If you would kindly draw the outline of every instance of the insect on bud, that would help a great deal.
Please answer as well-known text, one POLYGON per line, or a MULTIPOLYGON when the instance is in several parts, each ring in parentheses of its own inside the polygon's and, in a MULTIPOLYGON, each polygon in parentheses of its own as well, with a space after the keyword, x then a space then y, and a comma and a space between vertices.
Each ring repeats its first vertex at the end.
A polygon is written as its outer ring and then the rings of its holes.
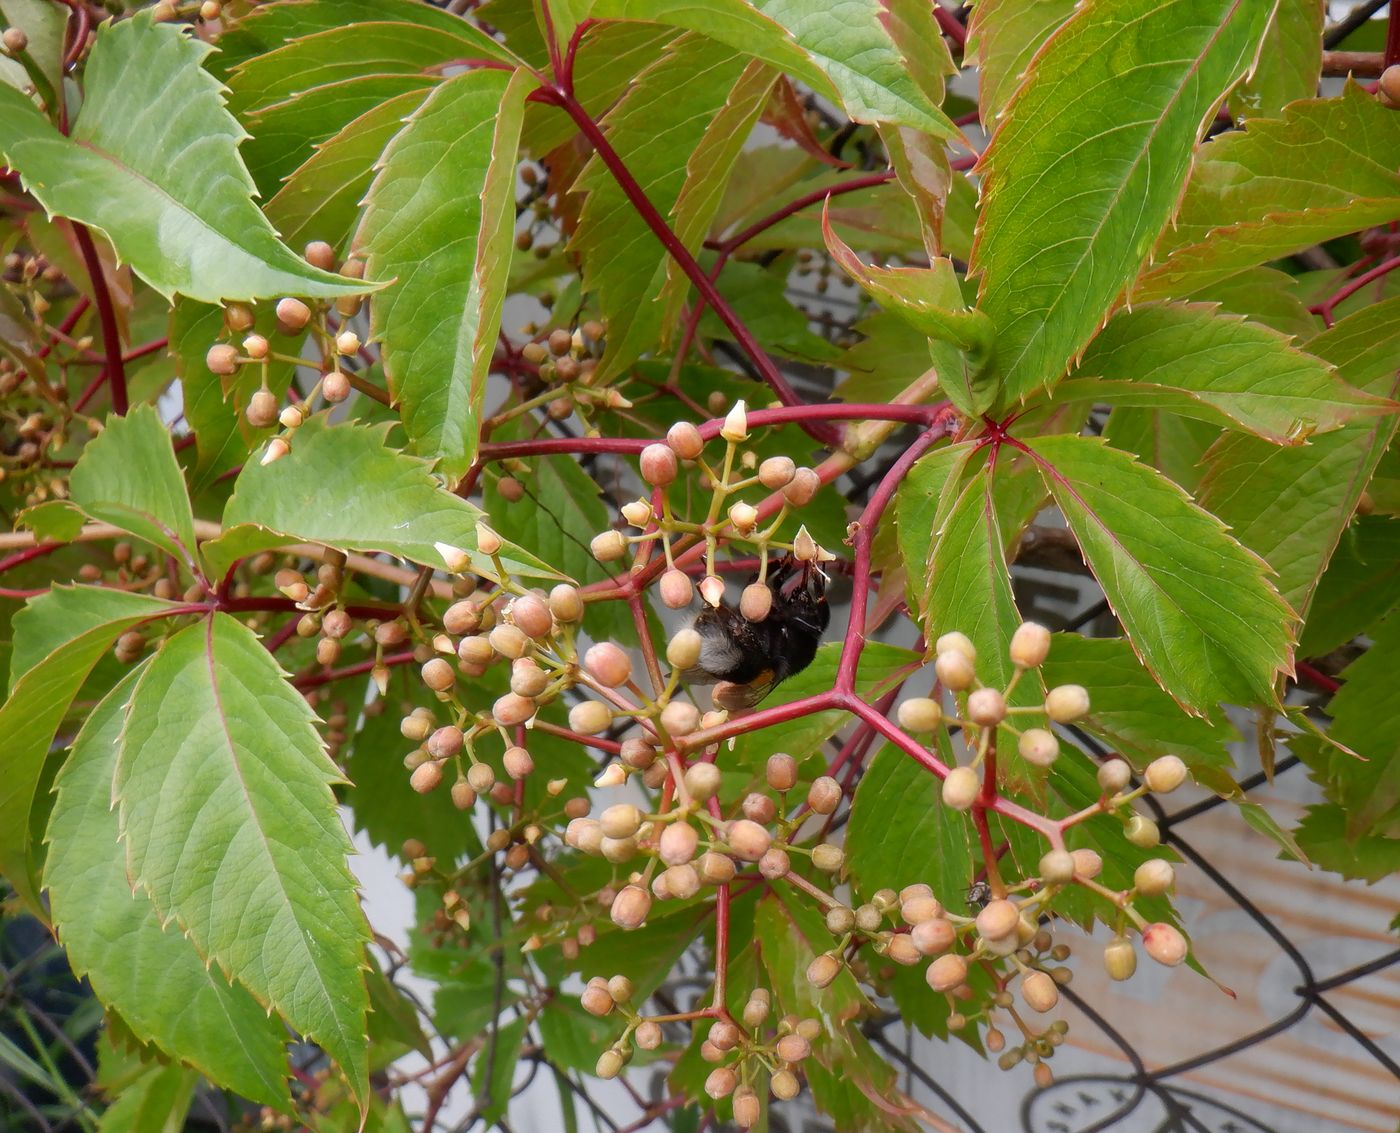
POLYGON ((278 399, 268 389, 259 389, 252 394, 245 410, 245 416, 249 424, 256 428, 268 428, 277 421, 278 399))
POLYGON ((768 616, 773 606, 773 592, 766 583, 755 582, 745 587, 741 594, 739 609, 743 617, 751 622, 763 622, 768 616))
POLYGON ((1173 926, 1163 923, 1154 923, 1147 926, 1143 931, 1142 936, 1144 949, 1152 959, 1160 964, 1171 967, 1177 966, 1185 959, 1188 949, 1185 937, 1173 926))
POLYGON ((643 448, 639 461, 639 466, 642 479, 648 484, 654 487, 665 487, 674 481, 678 473, 678 464, 677 453, 668 444, 652 443, 643 448))
POLYGON ((1156 896, 1168 892, 1175 882, 1174 867, 1164 859, 1150 859, 1138 866, 1134 874, 1134 886, 1143 896, 1156 896))
POLYGON ((745 441, 748 437, 747 411, 744 400, 740 399, 736 401, 725 417, 720 433, 721 437, 730 443, 739 443, 745 441))
POLYGON ((592 553, 599 562, 611 562, 619 560, 625 555, 627 548, 627 539, 620 531, 610 530, 598 534, 591 540, 590 547, 592 553))
POLYGON ((724 586, 723 581, 718 575, 708 575, 701 582, 699 588, 702 599, 709 605, 716 608, 721 604, 724 594, 724 586))
POLYGON ((915 697, 901 702, 898 708, 897 717, 900 727, 908 731, 918 733, 922 732, 926 733, 936 731, 942 720, 942 708, 936 700, 924 697, 915 697))
POLYGON ((939 957, 931 963, 926 972, 926 980, 932 989, 939 992, 948 992, 963 985, 966 981, 968 971, 966 959, 959 954, 950 953, 939 957))
POLYGON ((1090 703, 1087 691, 1080 685, 1064 685, 1053 688, 1047 693, 1044 708, 1050 719, 1058 723, 1071 723, 1087 715, 1090 709, 1090 703))
POLYGON ((1038 767, 1050 767, 1059 755, 1059 744, 1055 736, 1047 730, 1038 728, 1031 728, 1023 732, 1018 742, 1018 752, 1027 762, 1038 767))
POLYGON ((961 651, 953 650, 937 655, 935 662, 935 673, 943 686, 951 691, 958 692, 971 688, 975 680, 975 671, 972 660, 961 651))
POLYGON ((282 298, 276 305, 275 312, 279 327, 286 333, 294 333, 303 329, 309 321, 311 316, 310 308, 302 301, 293 297, 282 298))
POLYGON ((945 805, 956 810, 965 811, 971 808, 981 789, 981 781, 976 771, 969 767, 952 768, 942 785, 941 796, 945 805))
POLYGON ((1047 658, 1051 642, 1050 630, 1035 622, 1026 622, 1021 624, 1013 634, 1009 649, 1010 657, 1014 664, 1021 668, 1036 668, 1047 658))
POLYGON ((668 429, 666 436, 666 445, 681 459, 692 460, 698 457, 704 448, 704 441, 697 427, 689 422, 677 422, 668 429))
POLYGON ((689 605, 693 596, 693 585, 684 571, 675 568, 665 571, 659 581, 659 591, 662 603, 671 609, 680 609, 689 605))
POLYGON ((1151 762, 1144 771, 1143 780, 1149 790, 1158 793, 1168 793, 1178 788, 1187 778, 1187 769, 1183 761, 1175 756, 1163 756, 1151 762))
POLYGON ((703 641, 699 632, 692 628, 678 630, 667 645, 666 654, 667 661, 674 669, 681 670, 693 669, 699 662, 702 650, 703 641))
POLYGON ((210 347, 206 355, 206 365, 210 372, 217 375, 231 375, 237 372, 239 366, 237 349, 230 344, 216 344, 210 347))

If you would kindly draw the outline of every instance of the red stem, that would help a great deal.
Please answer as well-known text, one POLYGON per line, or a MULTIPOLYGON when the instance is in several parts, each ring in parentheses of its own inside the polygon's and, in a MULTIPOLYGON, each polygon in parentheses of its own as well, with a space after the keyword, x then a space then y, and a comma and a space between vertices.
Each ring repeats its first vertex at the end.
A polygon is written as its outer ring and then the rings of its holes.
POLYGON ((1329 328, 1334 324, 1333 311, 1336 306, 1369 284, 1381 278, 1400 267, 1400 255, 1383 262, 1345 285, 1321 303, 1310 308, 1310 312, 1321 316, 1329 328))
POLYGON ((755 222, 737 234, 719 241, 706 241, 706 248, 719 251, 727 256, 758 235, 801 210, 830 198, 888 182, 894 179, 896 175, 892 169, 866 174, 838 184, 806 193, 755 222))
MULTIPOLYGON (((554 104, 570 115, 638 213, 733 336, 781 402, 787 406, 799 406, 802 400, 718 290, 705 272, 650 200, 596 122, 568 90, 557 84, 535 92, 532 97, 554 104)), ((839 433, 825 424, 811 422, 803 425, 810 434, 823 445, 834 446, 839 439, 839 433)))
POLYGON ((1387 34, 1383 60, 1384 66, 1388 67, 1400 60, 1400 0, 1390 0, 1388 15, 1387 34))
POLYGON ((966 27, 951 13, 944 9, 934 0, 933 10, 935 18, 943 34, 947 36, 960 48, 965 47, 968 33, 966 27))
POLYGON ((57 541, 36 544, 36 545, 14 553, 0 560, 0 575, 26 562, 52 553, 68 544, 57 541))
POLYGON ((114 307, 98 253, 86 226, 75 221, 71 224, 91 282, 99 314, 106 360, 107 380, 111 390, 112 410, 117 416, 124 416, 129 407, 122 347, 114 307))
POLYGON ((59 336, 66 336, 71 332, 90 305, 90 300, 85 296, 81 296, 58 327, 54 336, 54 341, 49 342, 38 351, 36 357, 41 359, 46 357, 52 350, 58 340, 59 336))
POLYGON ((1342 683, 1308 663, 1300 661, 1296 663, 1297 676, 1323 691, 1330 693, 1335 693, 1342 687, 1342 683))

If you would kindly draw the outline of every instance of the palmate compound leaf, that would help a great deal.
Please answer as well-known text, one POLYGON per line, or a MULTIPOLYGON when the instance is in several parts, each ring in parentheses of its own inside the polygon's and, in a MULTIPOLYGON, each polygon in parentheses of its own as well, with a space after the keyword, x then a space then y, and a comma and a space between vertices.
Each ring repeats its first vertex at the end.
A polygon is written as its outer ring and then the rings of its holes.
MULTIPOLYGON (((290 542, 313 541, 346 550, 381 551, 443 570, 448 565, 442 547, 462 549, 472 556, 473 569, 494 572, 493 560, 477 551, 476 525, 482 514, 478 508, 443 488, 430 474, 427 462, 389 447, 384 437, 389 426, 327 425, 325 416, 315 416, 298 428, 289 454, 267 466, 250 460, 239 475, 223 516, 224 534, 201 547, 206 561, 218 576, 236 559, 290 542)), ((557 579, 558 573, 531 554, 508 543, 501 548, 500 559, 511 573, 557 579)))
MULTIPOLYGON (((1198 497, 1202 505, 1225 522, 1239 541, 1265 559, 1277 573, 1279 591, 1300 616, 1307 618, 1316 585, 1353 515, 1367 483, 1395 433, 1398 417, 1390 415, 1357 422, 1296 449, 1283 449, 1247 435, 1226 434, 1208 451, 1198 497)), ((1351 386, 1377 396, 1394 397, 1400 357, 1400 296, 1366 307, 1343 319, 1305 344, 1312 354, 1333 365, 1351 386)))
POLYGON ((1132 287, 1133 301, 1184 295, 1253 265, 1264 263, 1363 228, 1400 218, 1400 178, 1393 155, 1400 149, 1400 122, 1395 114, 1355 84, 1349 84, 1340 97, 1293 102, 1280 119, 1255 119, 1242 131, 1229 131, 1202 147, 1172 228, 1163 232, 1150 266, 1132 287))
POLYGON ((715 0, 699 5, 690 0, 594 0, 590 13, 595 18, 644 20, 695 30, 750 57, 764 60, 824 95, 835 96, 852 118, 862 122, 906 125, 952 141, 960 136, 957 127, 938 109, 908 73, 905 62, 887 30, 885 6, 877 0, 846 0, 841 4, 813 3, 808 0, 715 0))
POLYGON ((327 298, 374 289, 313 268, 284 245, 252 200, 253 184, 237 151, 244 133, 224 107, 218 82, 200 67, 211 47, 170 24, 153 24, 147 12, 101 25, 85 71, 85 98, 70 137, 63 137, 24 95, 0 83, 0 155, 50 213, 84 223, 107 234, 122 261, 168 299, 179 293, 208 303, 291 294, 327 298))
POLYGON ((1328 362, 1292 346, 1288 338, 1264 325, 1217 312, 1214 304, 1150 304, 1118 312, 1089 346, 1071 376, 1056 389, 1057 399, 1083 398, 1107 403, 1169 410, 1222 426, 1244 430, 1279 445, 1301 445, 1314 434, 1330 432, 1359 417, 1392 415, 1400 405, 1347 385, 1328 362))
POLYGON ((33 913, 46 918, 34 883, 30 839, 30 811, 55 735, 73 700, 95 664, 122 632, 177 608, 177 604, 141 594, 95 587, 54 587, 31 601, 15 618, 9 697, 0 708, 0 806, 0 869, 33 913))
POLYGON ((345 859, 350 847, 330 785, 343 780, 316 733, 313 713, 253 632, 228 615, 217 613, 169 637, 147 665, 130 699, 112 786, 112 802, 118 806, 127 874, 150 900, 169 931, 182 931, 203 956, 335 1058, 362 1104, 367 1095, 365 946, 370 936, 345 859))
POLYGON ((119 841, 118 812, 111 807, 112 785, 124 712, 138 673, 132 672, 103 699, 86 720, 55 783, 56 799, 45 838, 49 846, 44 875, 53 923, 75 974, 89 980, 102 1003, 116 1011, 137 1038, 194 1067, 216 1083, 259 1102, 286 1108, 290 1103, 286 1082, 285 1029, 243 987, 229 983, 218 967, 209 967, 175 924, 164 928, 147 894, 131 890, 119 841))
POLYGON ((993 318, 997 332, 995 365, 1006 405, 1056 381, 1101 325, 1116 298, 1137 273, 1178 202, 1197 139, 1227 91, 1249 68, 1271 7, 1256 0, 1177 0, 1145 4, 1140 0, 1089 0, 1044 44, 1000 122, 983 160, 983 203, 970 271, 981 276, 979 306, 993 318))
POLYGON ((71 500, 95 520, 109 523, 170 553, 190 570, 195 566, 196 544, 191 506, 169 432, 152 405, 140 405, 123 417, 110 417, 101 433, 86 445, 70 476, 71 500))
POLYGON ((1151 468, 1091 437, 1063 435, 1038 437, 1028 442, 1047 486, 1140 659, 1162 687, 1193 715, 1209 715, 1220 702, 1242 705, 1275 704, 1274 680, 1280 671, 1291 671, 1294 615, 1267 577, 1267 564, 1231 538, 1219 520, 1193 503, 1181 489, 1151 468))
POLYGON ((487 376, 496 344, 510 264, 514 223, 515 168, 525 98, 536 82, 528 73, 481 69, 457 75, 433 90, 386 149, 370 192, 356 242, 371 275, 394 280, 371 301, 372 327, 382 346, 385 369, 405 427, 419 455, 437 459, 443 471, 454 479, 464 474, 476 456, 487 376))

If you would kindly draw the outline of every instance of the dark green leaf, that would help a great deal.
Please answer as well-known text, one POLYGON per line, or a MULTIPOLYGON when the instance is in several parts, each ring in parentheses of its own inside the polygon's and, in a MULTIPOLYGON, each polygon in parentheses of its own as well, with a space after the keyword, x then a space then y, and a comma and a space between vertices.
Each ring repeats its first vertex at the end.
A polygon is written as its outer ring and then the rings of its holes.
POLYGON ((487 375, 496 347, 512 247, 517 150, 525 98, 536 83, 527 73, 480 69, 453 76, 430 94, 387 149, 370 192, 355 245, 365 254, 369 274, 395 280, 371 301, 372 327, 382 344, 385 369, 405 427, 419 454, 437 460, 452 480, 464 474, 476 456, 487 375))
POLYGON ((1202 473, 1200 463, 1212 443, 1220 435, 1220 429, 1208 423, 1165 410, 1139 408, 1131 406, 1117 406, 1111 411, 1103 432, 1104 439, 1113 447, 1133 454, 1189 492, 1194 492, 1202 473))
POLYGON ((1138 272, 1158 234, 1176 209, 1198 139, 1225 93, 1248 69, 1269 14, 1268 6, 1231 0, 1189 0, 1146 7, 1137 0, 1108 0, 1081 6, 1039 52, 1001 120, 983 159, 983 207, 970 271, 981 276, 979 305, 997 324, 995 367, 1003 383, 1002 402, 1008 405, 1057 380, 1097 330, 1114 300, 1138 272))
POLYGON ((218 969, 207 966, 191 942, 173 925, 165 929, 145 892, 132 892, 119 842, 118 813, 111 807, 111 790, 125 708, 136 679, 134 672, 113 689, 88 718, 56 782, 56 799, 46 837, 49 848, 44 874, 54 924, 75 973, 88 979, 104 1004, 117 1011, 136 1037, 159 1047, 167 1056, 188 1063, 219 1084, 254 1100, 284 1108, 291 1104, 286 1082, 285 1029, 243 987, 230 984, 218 969))
POLYGON ((253 186, 237 151, 242 131, 224 108, 219 84, 199 66, 212 47, 168 24, 154 24, 147 13, 101 24, 85 70, 85 98, 70 138, 64 138, 14 89, 0 84, 0 152, 49 211, 106 232, 118 253, 149 284, 168 298, 178 293, 207 302, 288 294, 327 297, 357 293, 370 288, 312 267, 282 244, 251 198, 253 186), (164 113, 169 106, 180 106, 177 116, 164 113))
POLYGON ((341 1066, 357 1098, 367 1095, 364 950, 369 934, 345 857, 351 846, 337 812, 330 785, 342 777, 326 755, 304 698, 288 684, 274 658, 252 632, 228 615, 217 613, 169 638, 148 664, 131 698, 113 782, 130 878, 147 892, 162 920, 175 920, 201 954, 282 1014, 296 1030, 322 1045, 341 1066), (206 863, 199 871, 186 868, 188 862, 206 863))
POLYGON ((1222 701, 1245 705, 1275 703, 1274 680, 1279 671, 1291 668, 1293 614, 1266 578, 1266 565, 1232 539, 1216 518, 1192 503, 1180 488, 1128 455, 1087 437, 1065 435, 1040 437, 1030 442, 1048 486, 1139 657, 1161 686, 1191 713, 1204 716, 1222 701))
POLYGON ((1342 645, 1391 612, 1400 601, 1400 523, 1382 515, 1357 518, 1347 529, 1318 585, 1299 645, 1300 656, 1319 657, 1342 645))
POLYGON ((1289 103, 1316 96, 1322 66, 1323 34, 1326 5, 1315 0, 1279 0, 1260 48, 1259 56, 1251 73, 1230 96, 1229 107, 1236 120, 1278 116, 1289 103))
POLYGON ((1345 808, 1334 803, 1321 803, 1310 806, 1295 831, 1298 840, 1313 862, 1348 879, 1361 880, 1372 884, 1400 873, 1400 838, 1368 834, 1355 839, 1346 834, 1347 814, 1345 808))

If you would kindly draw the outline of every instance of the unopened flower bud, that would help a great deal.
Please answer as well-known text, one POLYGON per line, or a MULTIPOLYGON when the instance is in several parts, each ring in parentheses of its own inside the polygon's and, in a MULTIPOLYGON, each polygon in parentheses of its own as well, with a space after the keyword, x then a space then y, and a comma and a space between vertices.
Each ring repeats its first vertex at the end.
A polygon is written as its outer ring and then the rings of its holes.
POLYGON ((765 828, 748 819, 740 819, 730 824, 726 840, 732 852, 743 860, 753 862, 759 860, 771 845, 771 836, 765 828))
POLYGON ((692 424, 685 422, 677 422, 669 428, 666 437, 666 443, 679 458, 693 461, 703 451, 704 441, 698 429, 692 424))
POLYGON ((938 728, 942 720, 942 709, 937 700, 924 697, 914 697, 900 703, 897 713, 897 717, 900 727, 910 732, 921 733, 933 732, 938 728))
POLYGON ((1027 762, 1037 767, 1049 767, 1059 755, 1059 743, 1055 736, 1047 730, 1038 728, 1031 728, 1023 732, 1018 742, 1018 752, 1027 762))
POLYGON ((703 600, 712 607, 719 607, 723 599, 724 593, 724 586, 723 581, 718 575, 708 575, 701 582, 699 588, 703 600))
POLYGON ((802 507, 811 502, 821 487, 821 479, 813 469, 799 466, 790 482, 782 489, 784 501, 793 507, 802 507))
POLYGON ((945 917, 939 916, 920 921, 913 925, 909 934, 912 943, 921 954, 927 956, 940 955, 951 948, 957 937, 956 927, 945 917))
POLYGON ((1141 815, 1133 815, 1125 826, 1124 835, 1131 844, 1147 850, 1160 844, 1160 831, 1155 822, 1149 818, 1141 815))
POLYGON ((742 533, 746 533, 752 531, 758 520, 757 510, 752 505, 742 501, 739 501, 730 506, 728 514, 729 520, 736 530, 742 533))
POLYGON ((722 774, 716 765, 706 762, 697 762, 686 768, 683 779, 687 793, 696 801, 704 802, 716 795, 721 785, 722 774))
POLYGON ((1112 795, 1122 792, 1127 788, 1131 780, 1132 770, 1129 764, 1123 759, 1115 758, 1107 761, 1098 768, 1096 776, 1098 784, 1105 794, 1112 795))
POLYGON ((1038 866, 1040 877, 1048 884, 1066 884, 1072 881, 1075 871, 1075 859, 1071 853, 1062 849, 1048 851, 1042 857, 1038 866))
POLYGON ((1150 790, 1156 793, 1166 793, 1176 790, 1187 778, 1187 769, 1183 761, 1175 756, 1164 756, 1150 762, 1143 774, 1143 781, 1150 790))
POLYGON ((1128 938, 1118 935, 1105 947, 1103 955, 1104 964, 1108 974, 1115 981, 1127 980, 1135 973, 1137 962, 1135 948, 1128 938))
POLYGON ((744 400, 740 399, 736 401, 725 417, 720 433, 721 437, 727 441, 734 443, 744 442, 748 437, 747 413, 744 400))
POLYGON ((500 536, 484 523, 478 522, 475 527, 475 532, 478 550, 485 555, 494 555, 500 551, 502 544, 500 536))
POLYGON ((659 722, 668 734, 674 736, 682 736, 694 731, 698 728, 700 720, 699 710, 687 701, 673 700, 661 711, 659 722))
POLYGON ((589 700, 578 703, 571 708, 569 714, 569 725, 570 729, 583 735, 596 735, 606 730, 611 723, 611 713, 606 705, 598 701, 589 700))
POLYGON ((678 466, 677 453, 668 444, 654 443, 646 446, 641 453, 639 464, 642 478, 648 484, 655 487, 663 487, 673 482, 678 474, 678 466))
POLYGON ((950 953, 940 956, 932 962, 926 972, 926 979, 930 987, 937 992, 949 992, 962 985, 966 982, 968 971, 966 960, 961 954, 950 953))
POLYGON ((1026 622, 1021 624, 1013 634, 1009 649, 1010 657, 1014 664, 1021 668, 1034 668, 1042 664, 1048 654, 1051 642, 1051 634, 1047 628, 1035 622, 1026 622))
POLYGON ((955 692, 964 691, 972 687, 975 681, 975 669, 973 663, 966 654, 956 650, 951 650, 937 656, 935 660, 935 672, 940 682, 945 688, 955 692))
POLYGON ((1006 717, 1007 706, 1001 692, 992 688, 981 688, 973 691, 968 695, 967 706, 968 715, 971 721, 981 727, 993 727, 1001 723, 1006 717))
POLYGON ((1020 911, 1013 901, 1003 899, 994 899, 980 910, 976 918, 976 926, 979 933, 983 938, 992 941, 1004 939, 1015 934, 1020 918, 1020 911))
POLYGON ((1046 713, 1050 719, 1058 723, 1071 723, 1087 715, 1090 709, 1090 703, 1087 691, 1080 685, 1065 685, 1050 689, 1047 694, 1044 706, 1046 713))
POLYGON ((969 767, 957 767, 950 770, 943 783, 941 794, 944 804, 955 810, 965 811, 971 808, 981 789, 981 781, 975 770, 969 767))
POLYGON ((210 347, 206 355, 206 367, 214 374, 223 376, 235 374, 238 369, 238 351, 232 345, 220 343, 210 347))
POLYGON ((773 592, 766 583, 756 582, 745 587, 740 598, 740 612, 749 622, 763 622, 768 616, 773 606, 773 592))
POLYGON ((1101 873, 1103 865, 1101 856, 1095 851, 1085 848, 1080 848, 1071 852, 1075 865, 1075 874, 1080 877, 1091 879, 1096 878, 1101 873))
POLYGON ((430 793, 441 783, 443 776, 441 765, 431 761, 420 764, 412 773, 410 780, 410 785, 415 792, 422 794, 430 793))
POLYGON ((561 583, 555 586, 550 592, 548 603, 554 618, 561 623, 573 624, 582 620, 584 613, 584 602, 578 589, 570 584, 561 583))
POLYGON ((1147 926, 1142 935, 1144 949, 1153 960, 1166 966, 1177 966, 1185 959, 1188 949, 1185 937, 1173 926, 1163 923, 1155 923, 1147 926))
POLYGON ((633 929, 639 927, 645 920, 649 912, 652 900, 651 895, 644 889, 636 885, 628 885, 619 892, 611 905, 610 916, 614 923, 625 929, 633 929))
POLYGON ((672 609, 680 609, 689 605, 693 596, 693 585, 684 571, 672 568, 666 571, 659 580, 659 591, 663 604, 672 609))
POLYGON ((598 534, 591 541, 590 548, 593 555, 599 562, 611 562, 619 560, 625 555, 627 548, 627 539, 620 531, 610 530, 598 534))
POLYGON ((613 642, 599 642, 588 649, 584 658, 584 667, 597 682, 607 688, 613 688, 623 685, 631 677, 631 661, 626 652, 613 642))
POLYGON ((1033 1010, 1040 1013, 1051 1011, 1058 1004, 1059 998, 1058 990, 1054 980, 1046 972, 1034 970, 1023 975, 1020 984, 1020 992, 1023 1000, 1033 1010))
POLYGON ((1138 866, 1134 874, 1134 886, 1143 896, 1155 896, 1169 892, 1175 881, 1174 869, 1170 862, 1163 859, 1150 859, 1138 866))
POLYGON ((766 779, 769 786, 775 790, 782 792, 789 790, 796 784, 798 775, 797 761, 790 755, 783 753, 775 753, 768 758, 765 770, 766 779))
POLYGON ((829 953, 823 953, 816 956, 809 964, 806 975, 809 982, 818 989, 828 987, 840 973, 843 965, 838 957, 829 953))
POLYGON ((652 518, 652 510, 649 501, 642 499, 638 499, 622 506, 620 510, 623 517, 629 525, 639 528, 644 528, 652 518))
POLYGON ((823 775, 814 780, 808 792, 807 801, 809 808, 817 814, 829 815, 835 812, 842 799, 842 790, 838 781, 832 777, 823 775))
POLYGON ((812 849, 812 861, 815 868, 822 872, 829 873, 836 873, 845 865, 844 849, 831 843, 821 843, 812 849))
POLYGON ((277 320, 281 328, 288 333, 293 333, 304 328, 310 319, 311 312, 308 306, 300 300, 292 297, 288 297, 280 300, 276 305, 275 311, 277 320))
POLYGON ((249 424, 256 428, 268 428, 276 422, 279 404, 276 396, 266 389, 259 389, 252 394, 245 410, 245 416, 249 424))

